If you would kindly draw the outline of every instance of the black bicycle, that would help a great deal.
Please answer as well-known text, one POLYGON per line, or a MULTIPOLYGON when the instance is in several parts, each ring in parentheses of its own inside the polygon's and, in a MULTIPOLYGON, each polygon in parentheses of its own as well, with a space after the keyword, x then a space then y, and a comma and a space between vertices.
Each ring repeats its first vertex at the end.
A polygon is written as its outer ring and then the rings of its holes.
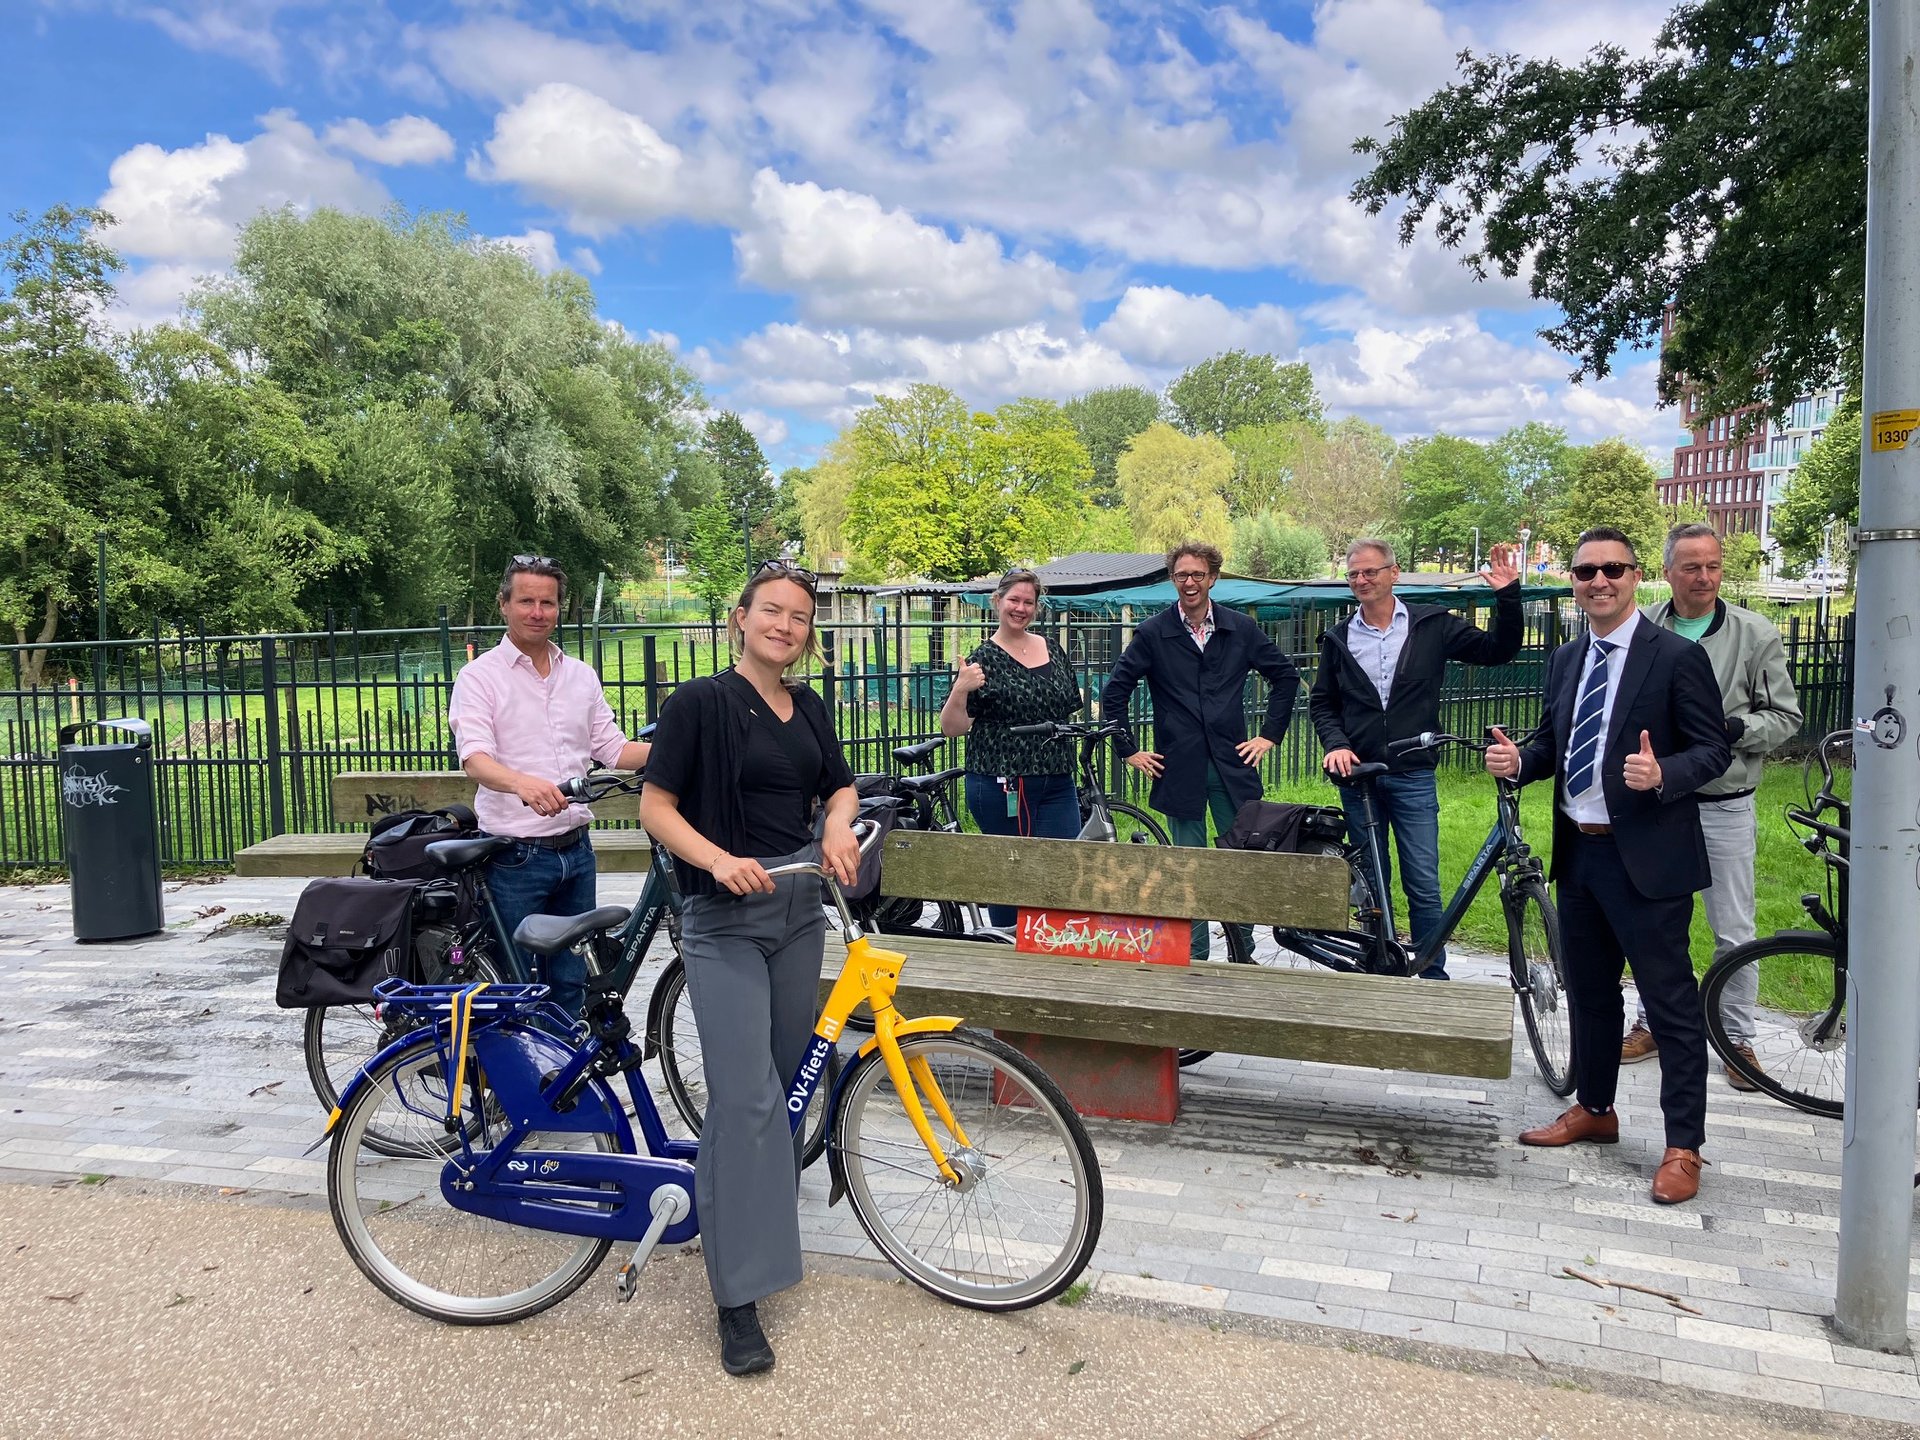
MULTIPOLYGON (((1518 1000, 1535 1062, 1549 1090, 1564 1097, 1574 1086, 1573 1039, 1565 994, 1557 915, 1548 892, 1543 865, 1522 837, 1519 813, 1519 787, 1510 780, 1496 780, 1494 822, 1431 936, 1415 951, 1397 939, 1390 887, 1379 883, 1385 869, 1375 818, 1374 779, 1391 768, 1383 763, 1355 764, 1346 777, 1328 776, 1333 782, 1354 788, 1366 826, 1366 842, 1309 836, 1302 852, 1340 856, 1349 864, 1351 921, 1345 932, 1276 928, 1273 936, 1281 949, 1336 971, 1402 976, 1414 975, 1432 964, 1489 878, 1496 876, 1507 928, 1510 982, 1518 1000)), ((1488 744, 1449 734, 1426 732, 1388 746, 1395 756, 1450 746, 1483 753, 1488 744)), ((1245 954, 1232 928, 1228 926, 1229 958, 1239 963, 1257 963, 1257 957, 1245 954)))
POLYGON ((1126 733, 1126 725, 1118 721, 1100 722, 1041 722, 1010 727, 1011 734, 1043 736, 1055 741, 1078 741, 1076 784, 1081 824, 1078 840, 1166 845, 1171 841, 1159 821, 1146 811, 1116 797, 1106 787, 1102 776, 1104 749, 1115 738, 1126 733))

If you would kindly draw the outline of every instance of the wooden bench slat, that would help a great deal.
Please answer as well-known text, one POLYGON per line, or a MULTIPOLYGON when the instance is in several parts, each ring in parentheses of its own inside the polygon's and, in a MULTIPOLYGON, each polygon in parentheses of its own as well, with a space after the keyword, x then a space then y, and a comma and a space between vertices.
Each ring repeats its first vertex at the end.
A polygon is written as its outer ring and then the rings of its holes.
MULTIPOLYGON (((1016 952, 1011 947, 907 937, 879 937, 875 943, 907 954, 898 991, 903 1014, 956 1013, 977 1026, 1155 1046, 1204 1048, 1233 1053, 1502 1079, 1511 1072, 1513 999, 1507 986, 1286 970, 1214 962, 1188 967, 1143 965, 1016 952)), ((831 963, 821 986, 823 998, 833 979, 831 963)))
POLYGON ((1025 905, 1041 908, 1321 929, 1344 929, 1348 926, 1350 878, 1347 864, 1338 857, 1022 838, 895 829, 883 843, 882 892, 938 900, 1025 905))
MULTIPOLYGON (((301 834, 289 833, 264 840, 235 853, 234 872, 237 876, 285 878, 343 876, 350 874, 366 843, 364 834, 301 834)), ((644 832, 637 830, 596 830, 592 838, 599 872, 615 874, 644 873, 649 867, 651 850, 644 832)))
MULTIPOLYGON (((332 821, 342 824, 365 824, 380 816, 412 809, 433 810, 452 803, 473 804, 476 783, 459 769, 403 772, 374 772, 346 771, 335 774, 329 781, 329 798, 332 821)), ((594 803, 595 818, 605 821, 638 821, 638 794, 614 794, 594 803)))

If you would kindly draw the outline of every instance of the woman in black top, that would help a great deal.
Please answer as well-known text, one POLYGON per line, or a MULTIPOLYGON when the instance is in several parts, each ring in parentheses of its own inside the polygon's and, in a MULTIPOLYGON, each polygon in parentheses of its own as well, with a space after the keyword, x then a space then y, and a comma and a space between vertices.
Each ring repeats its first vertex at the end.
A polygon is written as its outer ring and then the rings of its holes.
MULTIPOLYGON (((1043 588, 1032 570, 1012 569, 1005 574, 992 594, 998 625, 990 639, 977 648, 960 668, 939 720, 943 735, 970 735, 966 758, 965 795, 975 824, 982 833, 1072 839, 1078 836, 1081 822, 1072 771, 1072 745, 1042 736, 1013 736, 1009 727, 1067 718, 1082 708, 1083 700, 1066 652, 1050 637, 1031 630, 1043 588)), ((989 906, 989 919, 997 926, 1013 925, 1018 912, 1011 906, 989 906)))
POLYGON ((816 1013, 825 932, 818 882, 808 877, 770 878, 766 871, 790 860, 819 857, 844 884, 854 880, 859 849, 850 828, 858 798, 824 703, 814 691, 784 677, 813 647, 814 588, 812 574, 771 561, 752 576, 729 623, 738 656, 732 670, 680 686, 660 714, 639 813, 649 836, 672 852, 684 901, 681 947, 701 1042, 708 1099, 696 1169, 696 1203, 726 1370, 737 1375, 768 1369, 775 1362, 754 1308, 758 1299, 798 1282, 803 1274, 796 1199, 802 1138, 791 1131, 785 1104, 786 1083, 800 1062, 816 1013), (816 853, 813 816, 823 804, 825 813, 816 853))

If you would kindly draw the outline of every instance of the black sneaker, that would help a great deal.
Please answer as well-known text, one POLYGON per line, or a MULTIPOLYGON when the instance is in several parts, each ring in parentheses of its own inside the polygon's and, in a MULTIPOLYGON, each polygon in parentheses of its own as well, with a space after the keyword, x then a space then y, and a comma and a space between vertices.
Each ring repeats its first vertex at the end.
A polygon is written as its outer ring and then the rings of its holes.
POLYGON ((721 1341, 723 1367, 730 1375, 741 1376, 769 1370, 775 1365, 775 1356, 761 1328, 754 1303, 742 1306, 718 1308, 718 1328, 721 1341))

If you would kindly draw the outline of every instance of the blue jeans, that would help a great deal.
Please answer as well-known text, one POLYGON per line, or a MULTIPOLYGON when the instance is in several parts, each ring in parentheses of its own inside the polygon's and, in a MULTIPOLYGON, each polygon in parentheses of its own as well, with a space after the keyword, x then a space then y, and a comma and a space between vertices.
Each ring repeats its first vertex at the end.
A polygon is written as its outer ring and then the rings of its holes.
MULTIPOLYGON (((1375 826, 1390 833, 1398 855, 1409 928, 1416 953, 1438 926, 1442 912, 1439 864, 1438 807, 1435 771, 1420 769, 1374 777, 1375 826)), ((1340 789, 1350 838, 1357 844, 1366 843, 1358 787, 1347 785, 1340 789)), ((1392 880, 1393 862, 1387 847, 1388 836, 1384 832, 1377 838, 1380 869, 1378 896, 1384 903, 1392 880)), ((1442 947, 1421 974, 1423 978, 1445 979, 1446 953, 1442 947)))
MULTIPOLYGON (((1213 818, 1215 833, 1224 833, 1231 827, 1236 808, 1216 767, 1209 762, 1207 773, 1207 808, 1213 818)), ((1166 816, 1167 829, 1173 845, 1205 849, 1208 844, 1207 819, 1187 820, 1166 816)), ((1210 934, 1206 921, 1194 920, 1189 958, 1195 962, 1207 961, 1210 951, 1210 934)), ((1236 924, 1235 929, 1242 941, 1244 950, 1250 955, 1253 943, 1253 926, 1236 924)))
MULTIPOLYGON (((1018 814, 1008 815, 1008 791, 997 777, 967 773, 964 778, 966 804, 978 830, 981 834, 1066 839, 1077 838, 1081 825, 1076 788, 1070 775, 1037 775, 1010 778, 1018 814)), ((1016 907, 993 904, 987 907, 990 922, 997 927, 1010 927, 1018 920, 1016 907)))
MULTIPOLYGON (((578 915, 596 908, 596 862, 591 843, 584 840, 561 852, 519 842, 488 861, 487 883, 506 935, 510 938, 522 920, 533 914, 578 915)), ((587 972, 584 957, 571 950, 538 961, 532 956, 521 956, 530 977, 550 986, 552 1000, 577 1018, 584 1010, 587 972)))

